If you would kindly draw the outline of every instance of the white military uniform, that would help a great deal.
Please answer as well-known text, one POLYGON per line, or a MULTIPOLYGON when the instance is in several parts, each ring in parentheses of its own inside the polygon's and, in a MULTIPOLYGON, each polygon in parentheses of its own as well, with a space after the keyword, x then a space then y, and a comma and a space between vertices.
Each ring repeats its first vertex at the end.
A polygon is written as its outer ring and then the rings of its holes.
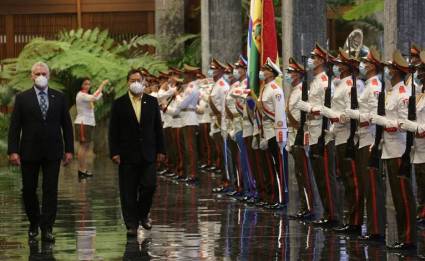
MULTIPOLYGON (((325 72, 322 72, 316 75, 315 75, 313 80, 310 84, 310 89, 308 95, 308 102, 303 101, 299 101, 300 109, 308 113, 312 111, 313 107, 316 108, 321 109, 324 103, 325 96, 325 92, 328 86, 328 77, 325 72)), ((317 144, 322 132, 322 115, 309 115, 307 122, 307 127, 309 135, 309 144, 304 145, 313 145, 317 144)), ((331 135, 326 135, 326 142, 328 142, 332 139, 331 135)))
POLYGON ((243 108, 241 105, 239 98, 243 91, 242 82, 238 81, 233 83, 226 97, 225 104, 227 108, 233 116, 233 119, 228 119, 227 112, 226 114, 227 127, 229 135, 234 141, 235 137, 235 134, 242 131, 242 116, 243 108))
POLYGON ((184 91, 183 91, 181 99, 178 104, 177 106, 183 121, 183 126, 198 126, 198 118, 196 113, 196 109, 199 99, 200 93, 197 85, 197 81, 192 81, 186 86, 184 91))
POLYGON ((382 84, 377 75, 372 77, 366 81, 366 85, 364 90, 358 99, 359 103, 359 109, 355 110, 347 109, 347 116, 358 121, 359 122, 358 129, 357 133, 359 137, 359 148, 372 145, 374 143, 376 126, 369 121, 377 112, 378 101, 378 97, 381 91, 382 84))
POLYGON ((242 121, 239 123, 241 127, 242 131, 242 136, 243 138, 248 137, 253 135, 253 124, 251 123, 251 119, 249 118, 248 113, 247 102, 248 96, 251 92, 251 90, 247 88, 247 79, 245 79, 240 83, 239 88, 234 89, 231 93, 231 94, 236 100, 236 109, 238 113, 242 116, 242 121))
POLYGON ((209 134, 214 134, 222 131, 223 127, 225 129, 224 123, 225 119, 225 112, 224 110, 225 98, 230 88, 230 87, 226 80, 225 81, 223 77, 217 81, 212 89, 210 96, 212 103, 221 114, 221 122, 218 122, 218 118, 216 116, 212 116, 211 133, 209 134))
POLYGON ((407 93, 407 89, 404 85, 403 80, 394 86, 389 87, 386 91, 385 106, 385 116, 373 115, 372 122, 384 127, 384 131, 382 147, 382 159, 389 159, 401 157, 405 151, 406 146, 406 133, 399 128, 399 123, 407 119, 409 94, 407 93))
POLYGON ((170 115, 171 117, 171 124, 170 124, 172 128, 182 128, 184 125, 183 120, 180 114, 180 112, 178 108, 178 104, 181 102, 182 98, 181 94, 176 94, 176 96, 173 100, 169 105, 166 112, 165 113, 170 115))
POLYGON ((278 144, 281 146, 285 145, 287 141, 287 128, 285 108, 285 99, 283 89, 274 82, 276 81, 271 81, 265 85, 260 95, 259 102, 261 103, 261 107, 263 131, 263 139, 267 141, 275 137, 278 144))
MULTIPOLYGON (((302 82, 300 82, 297 86, 293 87, 292 91, 289 98, 288 105, 288 110, 290 114, 298 123, 300 123, 301 115, 301 111, 299 107, 299 101, 302 101, 302 82)), ((287 151, 290 151, 290 148, 295 144, 295 140, 297 135, 297 129, 291 126, 288 126, 288 142, 286 147, 287 151)))
MULTIPOLYGON (((176 88, 174 87, 169 87, 167 91, 160 89, 158 92, 158 99, 161 104, 167 105, 167 100, 172 96, 173 96, 176 91, 176 88)), ((163 128, 166 128, 171 127, 172 123, 172 116, 169 111, 168 113, 168 107, 166 113, 163 113, 161 109, 163 123, 163 128)))
POLYGON ((200 97, 199 102, 197 106, 198 116, 198 122, 201 124, 207 123, 211 123, 211 109, 208 102, 209 96, 214 82, 209 80, 202 80, 200 84, 199 85, 200 97))
MULTIPOLYGON (((401 122, 403 122, 402 128, 415 133, 414 143, 411 156, 412 163, 416 164, 420 164, 425 163, 425 94, 417 94, 416 111, 417 120, 414 122, 406 120, 401 122)), ((416 88, 420 89, 417 86, 416 88)))
POLYGON ((346 143, 349 137, 350 133, 350 122, 346 120, 345 122, 341 121, 341 116, 345 114, 346 109, 350 108, 351 101, 350 97, 351 89, 353 84, 351 75, 342 79, 337 86, 336 84, 331 103, 331 109, 324 106, 322 107, 321 112, 322 115, 327 117, 332 123, 330 130, 335 139, 335 146, 337 146, 346 143))

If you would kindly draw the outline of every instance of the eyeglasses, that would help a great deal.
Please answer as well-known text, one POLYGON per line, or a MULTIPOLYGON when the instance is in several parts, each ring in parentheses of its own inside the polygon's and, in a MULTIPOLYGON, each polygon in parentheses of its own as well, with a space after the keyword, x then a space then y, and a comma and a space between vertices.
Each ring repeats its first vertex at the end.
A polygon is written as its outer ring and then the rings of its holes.
POLYGON ((44 76, 47 76, 47 73, 34 73, 35 76, 42 76, 40 75, 44 76))

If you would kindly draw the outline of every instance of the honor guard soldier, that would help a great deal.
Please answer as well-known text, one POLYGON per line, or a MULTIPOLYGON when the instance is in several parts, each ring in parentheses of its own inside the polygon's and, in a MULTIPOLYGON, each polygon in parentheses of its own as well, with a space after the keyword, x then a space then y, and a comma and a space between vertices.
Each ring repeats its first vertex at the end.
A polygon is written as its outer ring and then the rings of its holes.
POLYGON ((225 146, 221 131, 222 131, 222 126, 224 123, 224 103, 226 94, 229 90, 230 87, 228 83, 224 78, 224 73, 226 66, 214 58, 210 64, 210 68, 213 72, 213 78, 215 82, 210 95, 209 100, 209 104, 213 115, 212 119, 210 135, 212 136, 216 146, 217 157, 218 165, 217 167, 222 174, 222 178, 221 182, 218 187, 212 189, 214 193, 223 192, 229 192, 230 188, 229 178, 224 168, 225 146))
POLYGON ((289 65, 286 71, 285 80, 292 88, 289 98, 286 111, 287 112, 288 134, 288 142, 286 148, 291 154, 294 160, 295 168, 294 166, 296 181, 297 179, 298 190, 300 205, 298 212, 293 217, 297 219, 301 219, 305 220, 314 218, 314 194, 309 171, 308 157, 306 156, 306 152, 304 148, 304 144, 296 144, 296 139, 297 135, 301 135, 304 136, 304 133, 299 134, 301 121, 301 111, 299 107, 299 102, 302 101, 302 92, 303 78, 306 77, 306 73, 305 67, 297 63, 295 59, 291 57, 289 60, 289 65))
POLYGON ((310 158, 312 165, 313 171, 321 200, 324 209, 322 218, 313 222, 314 225, 328 227, 333 227, 338 225, 336 182, 335 172, 333 170, 334 165, 333 158, 328 155, 333 145, 331 135, 326 134, 325 139, 326 147, 323 154, 321 151, 319 141, 322 134, 322 129, 323 119, 319 112, 324 103, 325 97, 325 92, 330 84, 328 82, 328 77, 325 71, 330 55, 322 48, 317 43, 307 62, 307 68, 313 72, 313 79, 309 86, 308 101, 300 101, 300 109, 308 113, 307 127, 307 131, 304 138, 305 144, 310 146, 310 158))
POLYGON ((375 115, 372 116, 372 122, 384 128, 382 147, 382 158, 385 164, 396 214, 398 238, 399 241, 388 247, 389 250, 403 251, 404 250, 415 250, 417 241, 416 218, 416 206, 411 184, 410 177, 401 171, 402 157, 405 151, 406 145, 406 133, 399 128, 399 124, 407 119, 408 111, 409 94, 404 82, 409 71, 409 66, 400 51, 396 50, 393 54, 393 59, 386 64, 384 76, 391 83, 386 90, 385 103, 385 116, 375 115))
POLYGON ((340 48, 338 58, 334 61, 333 72, 335 76, 341 79, 335 87, 331 103, 331 109, 325 106, 321 109, 320 113, 328 118, 332 124, 330 132, 334 137, 336 150, 336 165, 342 178, 345 191, 345 200, 346 216, 345 225, 340 228, 335 228, 335 231, 343 233, 357 234, 360 235, 361 231, 361 227, 363 220, 363 214, 364 204, 362 186, 360 186, 361 180, 357 172, 355 159, 347 157, 346 153, 348 144, 348 140, 350 136, 350 122, 345 115, 346 109, 350 109, 352 89, 354 83, 353 74, 356 74, 359 63, 356 59, 350 58, 348 52, 340 48))
POLYGON ((262 67, 259 75, 259 79, 264 82, 264 87, 260 90, 260 94, 258 102, 259 111, 261 114, 261 133, 260 148, 266 150, 267 160, 267 166, 269 177, 266 178, 266 190, 270 191, 271 195, 268 208, 275 209, 281 209, 288 203, 288 193, 287 174, 284 170, 283 150, 286 145, 287 139, 287 129, 285 109, 285 99, 282 87, 276 83, 275 78, 282 75, 281 69, 268 58, 262 67))
POLYGON ((367 234, 359 237, 360 240, 369 241, 374 241, 383 242, 385 239, 385 213, 384 182, 382 177, 378 171, 369 167, 369 162, 371 155, 370 147, 374 145, 376 129, 376 126, 370 122, 371 116, 377 113, 378 99, 382 88, 382 84, 378 73, 382 70, 382 65, 378 51, 372 47, 366 57, 361 57, 361 62, 359 66, 360 75, 366 79, 366 83, 364 91, 358 97, 359 108, 354 110, 352 109, 346 109, 346 116, 358 122, 358 129, 357 133, 359 140, 359 147, 356 160, 356 164, 358 173, 361 178, 366 203, 367 223, 367 234))
POLYGON ((421 227, 425 227, 425 96, 425 87, 425 51, 420 52, 420 61, 418 67, 418 69, 413 78, 415 86, 416 96, 416 121, 402 121, 401 128, 405 130, 413 132, 415 135, 412 153, 412 162, 414 165, 417 187, 417 224, 421 227))

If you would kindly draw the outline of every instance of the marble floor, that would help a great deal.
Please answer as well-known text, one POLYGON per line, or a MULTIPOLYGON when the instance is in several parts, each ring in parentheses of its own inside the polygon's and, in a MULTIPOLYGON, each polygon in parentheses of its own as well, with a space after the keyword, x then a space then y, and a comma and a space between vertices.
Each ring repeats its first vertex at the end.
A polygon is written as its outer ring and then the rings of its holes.
MULTIPOLYGON (((95 176, 90 179, 79 181, 76 174, 76 163, 62 170, 60 177, 58 214, 54 230, 56 241, 55 245, 41 243, 28 244, 27 235, 28 224, 23 210, 20 192, 21 186, 19 171, 8 168, 0 169, 0 260, 262 260, 417 260, 414 256, 402 257, 385 251, 382 245, 363 245, 355 239, 319 229, 297 221, 288 219, 287 214, 296 212, 296 200, 295 184, 292 177, 290 189, 291 201, 286 211, 278 212, 248 206, 228 196, 211 194, 211 189, 217 182, 219 177, 213 174, 200 173, 200 185, 195 187, 173 181, 164 177, 159 177, 158 187, 151 215, 154 227, 151 232, 141 230, 137 239, 127 240, 125 228, 121 217, 116 167, 107 159, 96 159, 93 164, 95 176)), ((393 209, 388 208, 387 244, 395 240, 395 225, 393 209)), ((419 230, 419 254, 424 254, 425 230, 419 230)))

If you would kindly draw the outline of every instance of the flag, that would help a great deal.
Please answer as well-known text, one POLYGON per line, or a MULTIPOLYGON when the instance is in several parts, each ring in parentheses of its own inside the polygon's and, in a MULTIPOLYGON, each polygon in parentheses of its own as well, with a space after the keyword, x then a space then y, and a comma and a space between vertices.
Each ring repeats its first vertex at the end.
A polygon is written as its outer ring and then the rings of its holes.
POLYGON ((260 88, 258 76, 260 68, 266 61, 268 57, 275 63, 279 64, 278 58, 277 37, 274 11, 273 0, 251 0, 248 39, 248 86, 258 97, 260 88))

